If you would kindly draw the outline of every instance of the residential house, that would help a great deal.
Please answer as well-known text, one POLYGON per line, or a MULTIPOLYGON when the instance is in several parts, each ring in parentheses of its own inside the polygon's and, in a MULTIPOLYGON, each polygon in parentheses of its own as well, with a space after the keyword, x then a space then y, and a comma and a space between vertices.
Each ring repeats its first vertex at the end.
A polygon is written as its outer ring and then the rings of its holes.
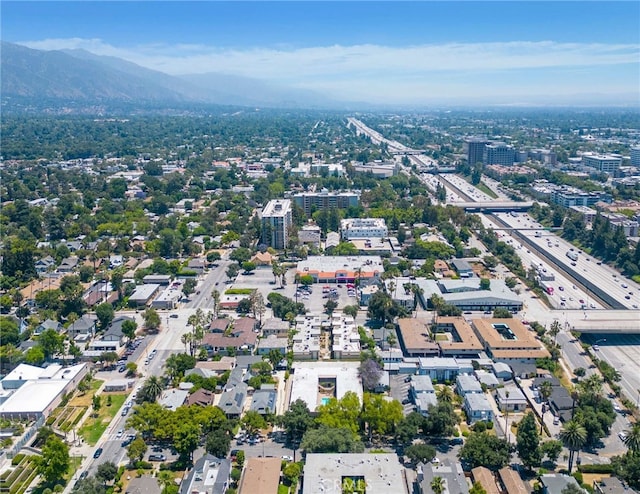
POLYGON ((74 339, 80 335, 87 335, 92 336, 96 333, 96 328, 97 318, 91 315, 85 314, 80 318, 71 323, 67 328, 67 333, 70 338, 74 339))
POLYGON ((527 408, 528 404, 526 397, 518 387, 514 386, 505 387, 496 389, 495 394, 496 403, 501 411, 518 412, 523 411, 527 408))
POLYGON ((249 458, 243 471, 238 490, 238 494, 277 494, 279 489, 281 465, 282 462, 280 458, 249 458))
POLYGON ((637 494, 637 490, 632 489, 617 477, 605 477, 593 482, 593 487, 596 494, 637 494))
POLYGON ((502 492, 509 494, 530 494, 530 489, 525 484, 517 471, 507 466, 502 468, 498 472, 499 479, 502 487, 502 492))
POLYGON ((471 471, 474 483, 479 483, 484 490, 486 494, 501 494, 500 490, 497 485, 496 480, 493 473, 488 468, 481 466, 472 469, 471 471))
POLYGON ((427 415, 430 407, 437 405, 437 399, 434 387, 431 378, 426 375, 415 375, 411 377, 410 392, 418 412, 425 416, 427 415))
POLYGON ((436 476, 442 478, 445 489, 443 492, 453 494, 468 494, 469 490, 466 478, 464 472, 460 463, 446 459, 437 464, 429 463, 425 464, 421 463, 418 466, 418 475, 417 479, 420 489, 420 494, 435 494, 430 485, 436 476))
POLYGON ((60 273, 68 274, 73 272, 77 266, 79 261, 78 257, 72 256, 73 257, 68 257, 64 259, 58 267, 57 270, 60 273))
POLYGON ((262 328, 262 332, 263 336, 267 337, 273 335, 287 337, 290 329, 290 323, 284 320, 272 318, 265 321, 262 328))
POLYGON ((460 396, 464 396, 470 393, 477 393, 482 394, 483 392, 481 385, 474 375, 464 374, 459 374, 456 379, 456 391, 460 396))
POLYGON ((230 484, 231 460, 224 458, 218 458, 210 454, 206 454, 197 460, 193 467, 183 479, 180 486, 179 494, 191 494, 195 493, 218 494, 225 494, 230 484))
POLYGON ((144 476, 132 478, 129 482, 126 489, 125 494, 160 494, 162 491, 162 489, 157 478, 155 477, 144 475, 144 476))
POLYGON ((200 258, 189 259, 187 266, 187 269, 195 272, 198 274, 203 274, 205 270, 206 265, 206 261, 204 259, 200 258))
POLYGON ((472 424, 478 421, 493 421, 493 417, 494 417, 492 408, 487 398, 484 394, 476 393, 469 393, 464 396, 463 407, 465 411, 468 423, 472 424))
POLYGON ((237 366, 231 373, 219 401, 218 405, 228 418, 240 418, 244 410, 244 406, 248 391, 248 387, 244 378, 244 371, 241 367, 237 366))
POLYGON ((46 273, 54 270, 56 264, 55 260, 51 256, 47 256, 35 262, 36 271, 38 275, 42 275, 46 273))
POLYGON ((232 321, 230 319, 222 318, 212 320, 207 331, 211 333, 224 334, 232 321))
POLYGON ((263 384, 260 389, 255 391, 253 395, 250 410, 258 413, 262 415, 275 415, 277 411, 276 409, 277 399, 277 387, 273 384, 263 384))
POLYGON ((101 335, 88 344, 88 350, 96 353, 112 351, 120 353, 126 341, 126 337, 122 331, 122 326, 127 320, 136 321, 132 318, 127 316, 117 316, 112 322, 107 330, 101 335))
POLYGON ((203 388, 200 388, 190 395, 188 397, 186 401, 186 405, 194 405, 194 404, 202 406, 211 406, 214 404, 215 394, 212 392, 203 388))
POLYGON ((258 252, 251 258, 251 262, 252 262, 258 267, 270 267, 273 261, 273 256, 268 252, 258 252))
POLYGON ((161 406, 170 410, 174 411, 181 406, 185 404, 189 395, 188 390, 184 389, 169 389, 163 391, 158 401, 161 406))
POLYGON ((267 355, 273 350, 279 351, 283 356, 286 355, 288 347, 288 337, 280 337, 273 335, 260 339, 257 344, 257 355, 267 355))
POLYGON ((60 323, 51 319, 47 319, 35 328, 33 334, 37 336, 47 330, 52 329, 58 333, 63 333, 64 329, 63 325, 60 323))
POLYGON ((538 478, 542 487, 542 494, 560 494, 563 490, 571 485, 585 493, 585 491, 581 489, 575 478, 566 474, 551 473, 547 474, 543 474, 538 478))

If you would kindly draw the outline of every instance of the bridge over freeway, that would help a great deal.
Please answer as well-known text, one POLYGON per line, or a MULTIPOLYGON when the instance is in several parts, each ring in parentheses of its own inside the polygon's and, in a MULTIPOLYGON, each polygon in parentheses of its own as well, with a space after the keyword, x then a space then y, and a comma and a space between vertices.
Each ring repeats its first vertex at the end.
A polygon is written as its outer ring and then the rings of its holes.
POLYGON ((563 311, 555 310, 550 312, 551 317, 558 320, 562 324, 566 323, 568 329, 582 333, 611 334, 640 334, 640 310, 617 310, 613 309, 609 310, 569 310, 563 311))
POLYGON ((513 201, 477 201, 475 202, 463 202, 449 203, 452 205, 465 209, 465 211, 474 212, 493 212, 516 211, 526 211, 532 207, 533 203, 532 201, 519 202, 513 201))

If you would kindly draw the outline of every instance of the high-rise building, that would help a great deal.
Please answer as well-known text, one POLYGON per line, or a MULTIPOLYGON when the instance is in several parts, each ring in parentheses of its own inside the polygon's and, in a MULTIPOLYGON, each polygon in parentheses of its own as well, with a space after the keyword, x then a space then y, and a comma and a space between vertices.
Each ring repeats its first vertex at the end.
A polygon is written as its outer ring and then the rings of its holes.
POLYGON ((601 172, 614 175, 621 165, 622 158, 618 156, 608 155, 586 154, 582 156, 583 165, 592 167, 601 172))
POLYGON ((292 225, 292 212, 291 201, 287 199, 271 200, 262 211, 262 242, 276 249, 284 249, 287 245, 288 241, 289 231, 292 225))
POLYGON ((465 141, 464 147, 466 152, 468 164, 473 166, 479 162, 482 163, 483 161, 483 156, 485 145, 489 143, 486 139, 480 138, 470 138, 465 141))
POLYGON ((346 209, 352 206, 359 206, 361 191, 329 192, 327 189, 323 189, 319 192, 301 192, 293 195, 293 199, 296 204, 303 209, 306 215, 309 216, 315 210, 346 209))
POLYGON ((515 151, 513 147, 503 142, 493 142, 485 145, 483 153, 483 163, 486 165, 494 165, 513 166, 515 159, 515 151))
POLYGON ((631 165, 634 166, 640 167, 640 146, 636 146, 638 147, 633 147, 632 146, 630 155, 631 161, 631 165))

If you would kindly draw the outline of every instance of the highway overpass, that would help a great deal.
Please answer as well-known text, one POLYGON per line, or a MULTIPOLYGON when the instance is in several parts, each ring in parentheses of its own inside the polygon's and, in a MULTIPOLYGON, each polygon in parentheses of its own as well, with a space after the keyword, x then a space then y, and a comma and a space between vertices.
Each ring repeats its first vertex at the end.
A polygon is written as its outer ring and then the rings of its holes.
POLYGON ((516 211, 526 211, 532 207, 533 203, 532 201, 519 202, 513 201, 478 201, 474 202, 460 202, 452 203, 450 204, 464 209, 469 212, 493 212, 516 211))
POLYGON ((611 334, 640 334, 640 311, 636 310, 562 310, 553 310, 550 314, 564 326, 565 322, 568 329, 582 333, 611 334))

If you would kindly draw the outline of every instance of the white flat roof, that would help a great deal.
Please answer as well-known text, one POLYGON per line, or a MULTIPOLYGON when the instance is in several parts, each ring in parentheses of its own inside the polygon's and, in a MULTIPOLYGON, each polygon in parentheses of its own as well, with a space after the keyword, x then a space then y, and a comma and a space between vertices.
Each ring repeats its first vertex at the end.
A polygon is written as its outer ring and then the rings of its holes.
POLYGON ((363 394, 362 384, 358 370, 360 362, 294 362, 292 368, 294 369, 293 376, 293 381, 291 390, 290 403, 300 399, 306 403, 310 411, 314 412, 320 404, 318 400, 318 388, 319 380, 323 378, 335 378, 336 382, 335 394, 336 398, 340 399, 349 391, 356 393, 362 404, 363 394))
POLYGON ((0 414, 7 413, 43 413, 47 408, 58 396, 69 382, 66 380, 47 380, 38 380, 28 381, 14 392, 0 407, 0 414))
POLYGON ((43 368, 22 363, 19 365, 3 378, 3 381, 16 381, 23 380, 25 381, 38 379, 42 374, 45 370, 43 368))

